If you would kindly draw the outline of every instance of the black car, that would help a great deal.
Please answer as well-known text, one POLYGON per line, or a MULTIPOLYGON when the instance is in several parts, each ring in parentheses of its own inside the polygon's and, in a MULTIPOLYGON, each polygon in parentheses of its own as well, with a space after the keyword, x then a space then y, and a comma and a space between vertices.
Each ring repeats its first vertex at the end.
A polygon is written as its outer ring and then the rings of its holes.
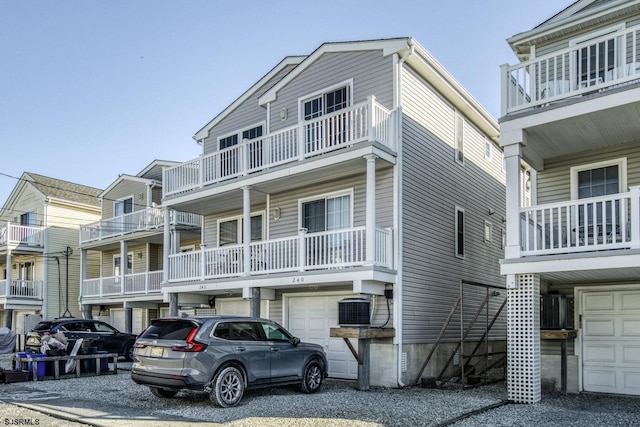
POLYGON ((26 351, 40 352, 41 342, 41 337, 45 334, 55 334, 61 331, 68 340, 76 340, 80 338, 90 341, 92 346, 96 346, 100 350, 118 354, 123 357, 128 361, 132 361, 133 346, 137 335, 121 332, 112 326, 102 321, 76 318, 59 318, 52 320, 39 322, 27 335, 26 347, 26 351))

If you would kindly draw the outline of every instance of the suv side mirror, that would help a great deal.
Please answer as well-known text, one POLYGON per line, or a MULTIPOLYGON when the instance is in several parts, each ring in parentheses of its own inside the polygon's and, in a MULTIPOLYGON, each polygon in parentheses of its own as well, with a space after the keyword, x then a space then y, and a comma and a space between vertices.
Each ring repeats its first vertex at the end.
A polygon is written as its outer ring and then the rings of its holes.
POLYGON ((300 343, 300 339, 298 337, 294 337, 291 341, 292 345, 296 346, 300 343))

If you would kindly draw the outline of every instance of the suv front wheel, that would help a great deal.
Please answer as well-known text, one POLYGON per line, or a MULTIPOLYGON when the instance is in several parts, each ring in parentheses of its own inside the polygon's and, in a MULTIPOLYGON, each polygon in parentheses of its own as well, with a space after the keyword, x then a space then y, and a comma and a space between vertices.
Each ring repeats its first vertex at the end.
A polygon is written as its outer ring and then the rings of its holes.
POLYGON ((244 381, 242 373, 236 368, 231 366, 223 369, 217 374, 212 383, 213 386, 209 396, 211 401, 217 405, 224 408, 236 406, 242 398, 244 391, 244 381))
POLYGON ((323 379, 323 372, 321 364, 318 361, 314 360, 308 363, 305 368, 302 382, 300 386, 301 390, 305 393, 314 393, 318 391, 322 383, 323 379))

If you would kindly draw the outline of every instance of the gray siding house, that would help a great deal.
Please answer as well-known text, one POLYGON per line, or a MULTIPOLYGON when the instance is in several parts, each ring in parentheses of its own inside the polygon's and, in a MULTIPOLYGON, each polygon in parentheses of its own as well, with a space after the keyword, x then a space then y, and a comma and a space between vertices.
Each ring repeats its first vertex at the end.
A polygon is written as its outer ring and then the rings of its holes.
POLYGON ((537 402, 544 386, 575 392, 593 392, 640 395, 640 209, 640 23, 640 1, 600 0, 580 0, 536 27, 507 40, 520 61, 517 65, 502 65, 502 114, 500 126, 507 171, 507 245, 500 271, 506 276, 510 311, 508 334, 509 358, 509 397, 514 401, 537 402), (530 206, 522 204, 522 188, 530 188, 530 206), (523 163, 528 171, 521 173, 523 163))
POLYGON ((79 241, 81 265, 81 274, 79 304, 85 318, 96 318, 107 321, 122 331, 139 333, 149 325, 150 321, 168 311, 168 304, 163 303, 161 288, 163 276, 163 255, 165 212, 169 217, 169 225, 176 233, 182 233, 183 248, 199 244, 202 218, 198 215, 171 210, 166 211, 160 206, 162 195, 162 169, 179 163, 156 160, 135 175, 122 174, 107 188, 98 194, 96 200, 101 205, 101 218, 80 226, 79 241))
MULTIPOLYGON (((432 56, 411 37, 357 42, 326 43, 307 56, 287 57, 194 135, 203 152, 197 159, 164 169, 162 207, 203 215, 202 238, 193 250, 184 250, 183 236, 164 226, 164 280, 161 291, 173 315, 179 312, 260 315, 280 322, 302 340, 322 344, 328 354, 330 375, 339 378, 356 378, 358 364, 343 340, 330 333, 340 322, 339 302, 348 298, 362 298, 370 304, 362 322, 371 328, 385 328, 392 332, 370 342, 371 385, 395 386, 418 382, 421 376, 437 376, 460 341, 460 311, 442 335, 434 358, 421 370, 461 292, 463 280, 505 288, 498 261, 504 254, 505 178, 496 122, 432 56)), ((465 294, 465 307, 484 307, 499 319, 485 340, 498 349, 505 344, 506 320, 499 313, 501 291, 472 287, 465 294)), ((480 333, 474 329, 467 339, 480 339, 480 333)), ((457 361, 448 370, 460 368, 457 361)))

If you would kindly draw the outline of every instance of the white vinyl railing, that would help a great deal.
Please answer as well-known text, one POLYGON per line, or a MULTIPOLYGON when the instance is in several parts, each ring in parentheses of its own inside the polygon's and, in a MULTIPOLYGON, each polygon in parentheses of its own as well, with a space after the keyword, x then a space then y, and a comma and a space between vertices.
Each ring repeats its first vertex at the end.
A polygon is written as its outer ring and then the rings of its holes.
POLYGON ((522 255, 540 255, 631 248, 640 248, 640 187, 632 187, 629 192, 612 195, 521 208, 521 222, 520 226, 522 255))
POLYGON ((6 280, 0 280, 0 297, 10 298, 31 299, 35 299, 42 300, 42 293, 43 281, 39 280, 11 280, 11 284, 9 287, 6 280))
MULTIPOLYGON (((368 261, 366 257, 366 227, 353 228, 315 233, 301 232, 295 236, 250 243, 250 265, 248 271, 250 275, 340 268, 365 265, 368 261)), ((241 244, 209 249, 203 247, 202 250, 169 255, 168 277, 171 282, 201 280, 245 275, 244 248, 241 244)), ((370 262, 380 266, 392 268, 392 229, 375 229, 375 253, 370 262)))
MULTIPOLYGON (((80 244, 114 237, 136 232, 147 231, 158 229, 164 226, 164 210, 160 208, 148 207, 145 209, 84 225, 80 227, 80 244)), ((172 225, 181 225, 186 226, 201 227, 202 219, 200 215, 170 210, 170 221, 172 225)))
POLYGON ((84 297, 98 297, 128 294, 160 294, 163 271, 158 271, 130 274, 125 275, 123 288, 122 283, 122 276, 111 276, 92 279, 85 279, 82 283, 81 295, 84 297))
POLYGON ((0 247, 9 244, 37 246, 43 246, 42 237, 42 232, 44 231, 44 227, 17 225, 8 223, 0 229, 0 247))
POLYGON ((174 195, 282 164, 300 160, 328 152, 363 141, 377 141, 395 149, 393 138, 393 117, 391 112, 376 102, 375 97, 371 96, 368 101, 310 120, 298 124, 251 140, 246 140, 238 144, 192 160, 174 167, 165 168, 163 174, 163 197, 174 195))
POLYGON ((502 92, 502 115, 550 103, 557 100, 569 98, 619 85, 640 78, 640 46, 637 39, 640 34, 640 25, 625 30, 601 36, 582 43, 511 66, 505 65, 501 66, 502 92))

